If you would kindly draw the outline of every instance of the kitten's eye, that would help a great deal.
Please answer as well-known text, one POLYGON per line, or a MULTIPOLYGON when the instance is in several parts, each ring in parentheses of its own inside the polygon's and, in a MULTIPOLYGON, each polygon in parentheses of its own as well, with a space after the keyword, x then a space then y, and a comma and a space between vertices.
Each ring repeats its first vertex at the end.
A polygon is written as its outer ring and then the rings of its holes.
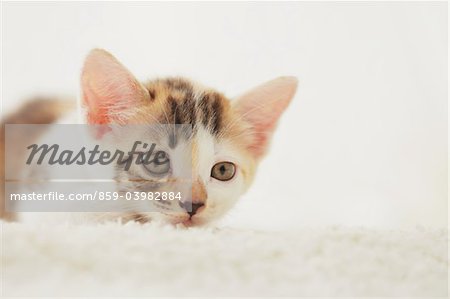
POLYGON ((170 160, 168 157, 167 153, 163 152, 158 152, 162 154, 158 156, 151 162, 152 163, 146 164, 144 163, 143 165, 146 170, 152 174, 160 176, 164 175, 168 173, 170 169, 170 160))
POLYGON ((212 167, 211 173, 211 177, 221 181, 226 181, 230 180, 234 177, 235 173, 235 166, 233 163, 229 162, 220 162, 216 164, 212 167))

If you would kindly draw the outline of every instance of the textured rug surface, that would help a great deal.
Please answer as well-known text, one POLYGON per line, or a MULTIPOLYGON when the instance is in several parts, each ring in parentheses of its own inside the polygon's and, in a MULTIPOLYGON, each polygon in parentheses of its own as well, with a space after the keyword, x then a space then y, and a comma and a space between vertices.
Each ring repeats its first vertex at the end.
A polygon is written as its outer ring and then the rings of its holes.
POLYGON ((178 228, 154 224, 142 225, 135 223, 122 224, 112 223, 98 225, 58 226, 2 223, 2 296, 194 296, 205 295, 228 296, 390 296, 413 297, 447 296, 448 264, 447 253, 447 230, 433 230, 419 229, 404 231, 371 230, 360 228, 338 228, 304 229, 280 232, 268 232, 219 228, 178 228))

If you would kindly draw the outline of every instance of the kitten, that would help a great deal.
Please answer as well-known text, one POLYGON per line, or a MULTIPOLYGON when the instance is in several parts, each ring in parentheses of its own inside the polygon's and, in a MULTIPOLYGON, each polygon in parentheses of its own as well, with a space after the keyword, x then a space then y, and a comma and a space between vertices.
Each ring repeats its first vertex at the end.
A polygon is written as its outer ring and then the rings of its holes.
MULTIPOLYGON (((185 141, 189 142, 190 150, 188 159, 192 173, 188 200, 192 202, 192 208, 185 208, 182 203, 165 203, 176 207, 167 213, 167 207, 159 203, 153 203, 157 212, 140 211, 136 209, 128 214, 108 213, 108 218, 114 217, 145 222, 153 219, 157 219, 172 223, 182 223, 188 226, 205 224, 217 219, 224 215, 250 186, 254 177, 257 166, 267 151, 271 137, 279 119, 296 92, 297 80, 293 77, 281 77, 265 83, 245 93, 232 101, 217 91, 202 86, 184 78, 174 78, 162 79, 141 83, 114 57, 104 50, 94 49, 88 55, 85 61, 81 77, 81 98, 87 124, 106 126, 110 125, 169 124, 189 124, 193 130, 185 141)), ((142 168, 133 172, 115 169, 115 177, 128 181, 126 189, 137 191, 147 190, 145 186, 134 178, 144 179, 147 174, 142 174, 142 168)), ((183 141, 170 145, 169 157, 177 151, 183 151, 183 141)), ((162 173, 175 185, 178 178, 166 170, 162 173)))

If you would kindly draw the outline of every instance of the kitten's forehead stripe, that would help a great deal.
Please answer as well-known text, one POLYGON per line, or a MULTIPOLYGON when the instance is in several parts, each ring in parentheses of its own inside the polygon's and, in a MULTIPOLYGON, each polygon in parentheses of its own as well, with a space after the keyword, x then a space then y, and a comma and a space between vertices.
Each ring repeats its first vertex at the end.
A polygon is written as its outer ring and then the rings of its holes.
POLYGON ((194 126, 197 120, 196 111, 196 102, 194 97, 192 93, 191 95, 186 101, 186 108, 185 110, 188 115, 188 118, 190 121, 186 123, 189 123, 194 126))
POLYGON ((212 120, 212 127, 213 133, 217 135, 219 132, 221 128, 223 112, 222 110, 223 110, 220 100, 220 98, 218 94, 215 94, 215 98, 213 102, 212 103, 212 111, 214 111, 214 116, 212 120))
POLYGON ((150 88, 148 89, 150 100, 153 101, 156 97, 156 90, 152 88, 150 88))
POLYGON ((170 111, 169 118, 173 124, 177 124, 181 123, 181 121, 179 115, 180 115, 179 110, 179 105, 175 98, 173 96, 169 95, 167 99, 170 111))
POLYGON ((223 113, 224 107, 227 103, 227 100, 223 96, 218 93, 214 92, 208 92, 210 93, 205 93, 202 97, 199 102, 199 109, 202 114, 202 122, 204 126, 210 130, 213 135, 219 135, 220 131, 223 120, 224 115, 223 113))
POLYGON ((220 135, 229 106, 229 101, 221 94, 212 90, 207 89, 203 89, 193 85, 190 81, 182 78, 171 78, 152 81, 147 84, 147 89, 153 102, 156 98, 160 103, 161 111, 156 111, 161 122, 167 123, 168 122, 175 124, 191 124, 194 130, 199 125, 203 125, 212 135, 216 136, 220 135))
POLYGON ((209 99, 208 95, 203 95, 199 102, 198 108, 202 115, 201 116, 202 122, 206 129, 209 125, 209 121, 211 116, 211 113, 209 103, 209 99))

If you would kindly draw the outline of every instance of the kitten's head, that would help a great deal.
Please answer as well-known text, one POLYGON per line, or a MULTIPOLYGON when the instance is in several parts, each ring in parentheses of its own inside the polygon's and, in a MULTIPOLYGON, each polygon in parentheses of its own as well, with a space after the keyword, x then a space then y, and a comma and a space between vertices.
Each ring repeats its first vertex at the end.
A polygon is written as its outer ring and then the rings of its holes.
MULTIPOLYGON (((159 139, 158 146, 172 158, 168 167, 147 167, 135 165, 127 172, 119 169, 118 178, 135 178, 125 187, 132 191, 163 190, 183 190, 180 172, 183 164, 188 163, 192 180, 189 185, 187 200, 192 202, 192 209, 184 207, 183 202, 150 202, 158 212, 154 213, 142 213, 138 210, 132 211, 142 218, 162 218, 173 223, 184 223, 188 225, 202 224, 217 219, 228 211, 251 184, 257 167, 267 150, 278 120, 295 94, 298 81, 293 77, 281 77, 265 83, 243 94, 232 101, 220 93, 182 78, 163 79, 141 83, 121 64, 110 53, 97 49, 90 52, 85 62, 82 74, 82 97, 88 123, 105 125, 112 124, 124 125, 135 124, 188 124, 192 126, 192 133, 180 138, 169 137, 164 141, 159 139), (141 183, 155 178, 155 172, 158 177, 158 185, 141 183), (183 162, 183 152, 190 154, 183 162)), ((139 136, 139 140, 145 142, 147 136, 139 136)))

